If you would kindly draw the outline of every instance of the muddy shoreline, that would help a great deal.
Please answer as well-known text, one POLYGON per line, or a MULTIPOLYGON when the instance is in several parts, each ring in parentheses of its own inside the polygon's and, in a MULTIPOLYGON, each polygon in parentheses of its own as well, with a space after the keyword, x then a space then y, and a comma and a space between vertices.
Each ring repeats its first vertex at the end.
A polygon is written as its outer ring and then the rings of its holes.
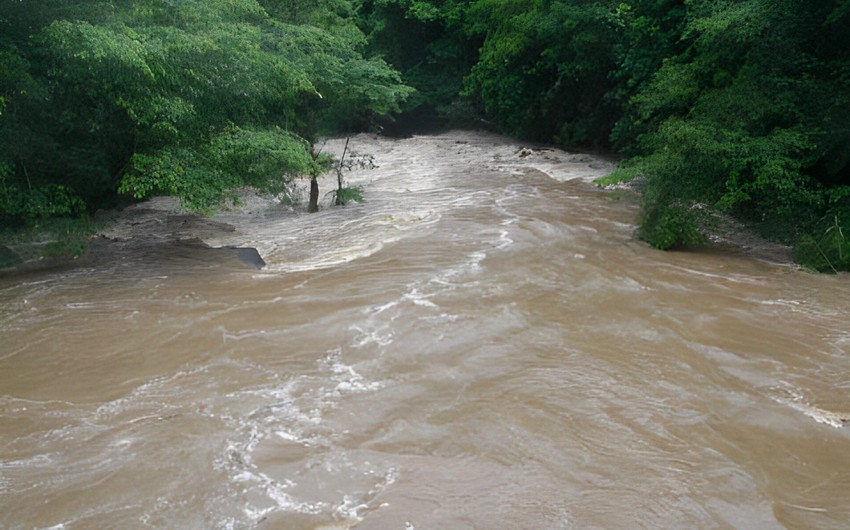
POLYGON ((51 271, 59 271, 85 267, 103 267, 112 264, 144 261, 150 264, 164 264, 170 261, 190 259, 205 263, 207 268, 231 267, 235 268, 260 269, 266 265, 256 249, 229 246, 213 247, 203 241, 207 238, 213 238, 232 233, 236 230, 234 226, 199 215, 182 212, 175 198, 161 197, 118 210, 102 214, 108 219, 102 229, 88 240, 85 251, 75 258, 65 255, 43 257, 38 255, 42 248, 52 242, 46 239, 2 247, 8 250, 6 267, 0 266, 0 276, 12 276, 51 271), (21 259, 19 255, 36 256, 21 259))

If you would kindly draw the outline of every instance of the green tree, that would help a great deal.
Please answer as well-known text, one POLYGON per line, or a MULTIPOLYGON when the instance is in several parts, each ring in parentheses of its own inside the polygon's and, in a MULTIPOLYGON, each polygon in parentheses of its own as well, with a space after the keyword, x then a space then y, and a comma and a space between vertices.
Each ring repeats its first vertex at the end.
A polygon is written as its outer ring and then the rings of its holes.
POLYGON ((799 235, 798 227, 811 228, 814 221, 832 208, 839 207, 848 181, 848 87, 848 54, 846 26, 839 29, 838 20, 847 16, 833 1, 814 6, 797 0, 744 0, 717 2, 691 2, 682 38, 688 47, 665 60, 652 79, 632 99, 631 129, 637 132, 631 152, 639 155, 630 163, 649 177, 642 229, 646 238, 659 248, 693 241, 700 209, 691 207, 698 202, 718 208, 772 230, 774 236, 789 242, 799 235))
POLYGON ((477 56, 477 42, 465 33, 462 26, 464 2, 417 0, 360 0, 356 2, 359 24, 368 37, 369 49, 384 58, 401 73, 404 83, 417 89, 403 105, 404 121, 416 125, 429 125, 439 118, 454 121, 469 117, 459 102, 459 94, 463 87, 463 79, 477 56))
POLYGON ((481 58, 467 78, 467 93, 480 99, 486 115, 510 131, 525 137, 547 141, 554 140, 563 145, 607 145, 609 132, 618 115, 616 107, 609 95, 613 87, 609 74, 615 67, 616 49, 619 28, 613 23, 609 2, 589 2, 528 0, 524 2, 509 2, 491 0, 476 2, 469 12, 488 32, 481 54, 481 58))
POLYGON ((152 0, 142 3, 125 0, 78 2, 47 0, 41 4, 3 0, 0 7, 0 56, 3 60, 0 70, 0 131, 8 140, 0 149, 0 216, 10 222, 97 208, 124 194, 140 199, 155 193, 177 194, 189 208, 208 210, 227 198, 233 188, 249 185, 272 191, 285 189, 284 183, 296 175, 313 175, 317 167, 310 143, 317 135, 345 128, 365 127, 378 115, 392 114, 411 91, 382 59, 365 56, 365 37, 356 25, 350 1, 340 0, 259 3, 255 0, 152 0))

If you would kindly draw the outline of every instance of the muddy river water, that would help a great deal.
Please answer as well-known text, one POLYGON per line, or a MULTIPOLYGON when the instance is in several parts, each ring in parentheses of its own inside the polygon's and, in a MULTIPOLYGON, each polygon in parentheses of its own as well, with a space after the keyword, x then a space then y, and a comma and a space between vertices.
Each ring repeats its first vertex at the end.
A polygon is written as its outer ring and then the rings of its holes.
MULTIPOLYGON (((509 139, 478 133, 455 132, 396 141, 361 135, 351 139, 355 168, 344 176, 362 187, 366 202, 311 214, 255 199, 210 221, 197 236, 210 246, 255 247, 268 265, 260 271, 189 248, 122 252, 72 268, 0 277, 0 527, 10 529, 241 529, 245 528, 328 529, 850 528, 850 283, 848 277, 807 274, 759 248, 663 253, 635 239, 636 203, 589 183, 612 169, 604 158, 523 146, 509 139)), ((157 201, 138 221, 128 209, 110 237, 151 236, 157 201)), ((343 142, 333 140, 322 147, 339 156, 343 142)))

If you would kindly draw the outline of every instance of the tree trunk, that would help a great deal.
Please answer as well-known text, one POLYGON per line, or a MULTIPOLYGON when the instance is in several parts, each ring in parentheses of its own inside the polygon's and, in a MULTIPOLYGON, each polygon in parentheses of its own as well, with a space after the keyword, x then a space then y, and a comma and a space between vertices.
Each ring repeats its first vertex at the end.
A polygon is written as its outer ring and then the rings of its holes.
POLYGON ((318 183, 315 177, 312 177, 310 184, 310 196, 308 208, 308 213, 313 213, 318 212, 318 206, 319 190, 318 183))
POLYGON ((350 139, 350 137, 347 137, 343 152, 340 158, 337 169, 338 185, 335 202, 336 206, 340 206, 345 205, 340 194, 343 188, 343 181, 342 172, 343 162, 346 154, 350 139))

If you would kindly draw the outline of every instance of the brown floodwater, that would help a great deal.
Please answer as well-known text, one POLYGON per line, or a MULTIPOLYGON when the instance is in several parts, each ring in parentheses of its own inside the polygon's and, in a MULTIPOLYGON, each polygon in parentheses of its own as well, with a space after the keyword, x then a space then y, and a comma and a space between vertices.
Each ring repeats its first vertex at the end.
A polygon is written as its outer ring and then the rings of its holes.
MULTIPOLYGON (((268 266, 258 271, 187 246, 175 251, 150 232, 171 203, 162 201, 125 211, 110 237, 147 237, 148 244, 128 250, 118 245, 76 268, 0 277, 0 527, 10 529, 196 528, 201 529, 289 528, 426 529, 767 528, 829 529, 850 527, 850 365, 850 286, 847 275, 813 275, 788 264, 766 247, 665 253, 651 249, 634 236, 637 205, 625 195, 600 190, 588 181, 611 170, 611 162, 588 155, 527 148, 495 135, 457 132, 395 141, 362 135, 352 139, 355 168, 344 176, 362 187, 366 202, 309 214, 255 198, 215 219, 198 236, 211 246, 256 247, 268 266)), ((322 148, 339 156, 343 143, 333 140, 322 148)), ((184 216, 180 238, 193 236, 184 216)))

